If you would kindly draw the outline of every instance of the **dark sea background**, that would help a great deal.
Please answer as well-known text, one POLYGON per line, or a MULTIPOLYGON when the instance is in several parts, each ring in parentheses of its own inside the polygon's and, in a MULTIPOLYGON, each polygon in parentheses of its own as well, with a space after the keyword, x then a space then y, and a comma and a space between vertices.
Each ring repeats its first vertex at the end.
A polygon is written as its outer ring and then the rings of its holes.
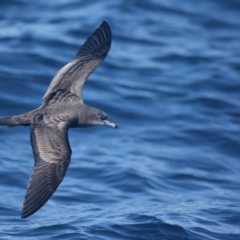
POLYGON ((113 38, 111 50, 103 63, 90 77, 86 83, 83 94, 85 103, 105 111, 111 121, 119 125, 117 130, 107 127, 100 127, 69 130, 69 137, 73 153, 70 166, 61 185, 47 204, 32 216, 26 219, 20 218, 26 187, 33 164, 33 157, 29 139, 29 127, 0 128, 0 239, 27 239, 144 240, 240 240, 240 0, 113 0, 93 0, 89 1, 71 0, 48 1, 0 0, 0 117, 15 115, 29 111, 39 106, 52 78, 59 69, 73 58, 82 44, 105 19, 112 28, 113 38))

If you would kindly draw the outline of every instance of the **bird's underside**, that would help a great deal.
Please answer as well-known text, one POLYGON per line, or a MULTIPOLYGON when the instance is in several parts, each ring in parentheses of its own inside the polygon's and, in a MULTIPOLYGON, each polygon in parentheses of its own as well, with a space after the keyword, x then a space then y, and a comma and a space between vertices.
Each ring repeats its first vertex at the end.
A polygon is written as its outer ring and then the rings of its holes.
POLYGON ((65 176, 71 157, 71 150, 67 135, 69 127, 76 127, 93 126, 103 124, 116 128, 115 124, 109 122, 105 113, 99 110, 87 106, 83 103, 82 96, 82 89, 85 81, 88 77, 102 62, 110 49, 112 37, 109 25, 104 21, 100 26, 87 40, 81 48, 73 60, 58 71, 43 98, 42 104, 39 108, 24 114, 0 119, 0 125, 11 126, 31 126, 30 139, 34 157, 34 166, 28 184, 22 211, 21 217, 25 218, 31 215, 41 208, 49 199, 55 191, 65 176))

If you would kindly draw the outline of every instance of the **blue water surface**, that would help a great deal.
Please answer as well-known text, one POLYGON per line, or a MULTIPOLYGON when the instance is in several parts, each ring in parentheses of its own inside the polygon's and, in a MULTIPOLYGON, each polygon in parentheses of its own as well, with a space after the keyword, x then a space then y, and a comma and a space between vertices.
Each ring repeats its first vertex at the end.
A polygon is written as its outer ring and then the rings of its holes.
POLYGON ((0 117, 15 115, 29 111, 39 106, 50 82, 56 71, 71 60, 88 36, 105 20, 112 27, 113 39, 111 50, 103 63, 89 78, 84 88, 84 103, 106 111, 111 121, 119 125, 119 130, 103 127, 70 130, 69 137, 73 153, 71 163, 63 182, 48 203, 32 216, 26 219, 19 219, 28 180, 33 164, 33 158, 28 127, 0 128, 0 239, 63 239, 108 240, 112 239, 131 240, 184 240, 236 240, 240 238, 240 0, 151 0, 147 1, 135 0, 90 0, 29 1, 21 0, 0 0, 0 117))

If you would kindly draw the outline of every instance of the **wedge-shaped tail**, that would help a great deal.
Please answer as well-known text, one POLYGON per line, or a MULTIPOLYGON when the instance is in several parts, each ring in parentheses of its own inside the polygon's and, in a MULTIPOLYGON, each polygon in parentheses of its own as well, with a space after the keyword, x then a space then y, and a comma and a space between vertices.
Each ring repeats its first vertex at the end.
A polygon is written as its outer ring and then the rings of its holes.
POLYGON ((12 127, 20 125, 23 126, 29 126, 30 124, 30 120, 27 114, 21 114, 23 115, 11 116, 13 117, 0 118, 0 125, 5 126, 12 127))

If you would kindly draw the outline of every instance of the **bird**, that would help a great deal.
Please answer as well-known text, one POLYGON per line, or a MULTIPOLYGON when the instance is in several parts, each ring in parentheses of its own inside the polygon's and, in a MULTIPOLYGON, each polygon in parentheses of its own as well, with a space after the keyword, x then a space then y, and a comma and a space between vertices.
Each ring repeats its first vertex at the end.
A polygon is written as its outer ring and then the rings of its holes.
POLYGON ((38 108, 26 113, 9 117, 0 118, 0 125, 12 127, 17 126, 30 126, 30 138, 34 159, 34 166, 28 183, 21 214, 21 218, 27 218, 39 210, 51 197, 62 181, 69 165, 72 153, 68 138, 68 128, 88 127, 100 125, 104 125, 117 128, 116 124, 109 121, 106 113, 100 110, 84 104, 82 97, 82 90, 85 82, 89 76, 103 61, 111 48, 112 36, 111 30, 109 25, 105 20, 101 24, 85 42, 72 60, 60 69, 53 78, 44 96, 41 104, 38 108))

